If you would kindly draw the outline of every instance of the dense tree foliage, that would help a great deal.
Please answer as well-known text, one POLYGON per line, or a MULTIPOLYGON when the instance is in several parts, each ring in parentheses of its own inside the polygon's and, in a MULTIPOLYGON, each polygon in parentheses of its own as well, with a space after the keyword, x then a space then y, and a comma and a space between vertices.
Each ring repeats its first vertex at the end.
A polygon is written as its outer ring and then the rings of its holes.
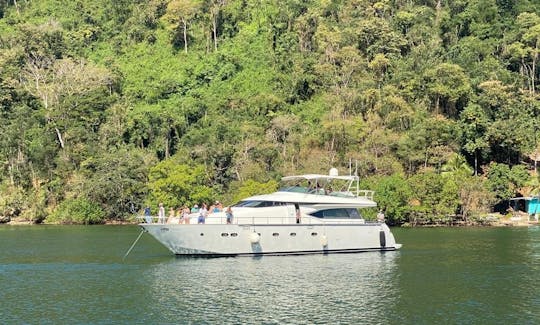
POLYGON ((281 174, 325 172, 331 167, 342 167, 343 173, 350 160, 358 162, 358 173, 377 194, 378 200, 392 222, 401 223, 423 216, 438 219, 462 213, 465 218, 503 206, 499 203, 526 190, 535 179, 538 156, 539 97, 540 3, 529 0, 394 1, 386 0, 269 1, 235 0, 80 0, 0 1, 0 215, 41 222, 98 223, 108 219, 123 220, 147 204, 156 206, 159 200, 170 206, 222 200, 229 204, 243 194, 273 191, 281 174))

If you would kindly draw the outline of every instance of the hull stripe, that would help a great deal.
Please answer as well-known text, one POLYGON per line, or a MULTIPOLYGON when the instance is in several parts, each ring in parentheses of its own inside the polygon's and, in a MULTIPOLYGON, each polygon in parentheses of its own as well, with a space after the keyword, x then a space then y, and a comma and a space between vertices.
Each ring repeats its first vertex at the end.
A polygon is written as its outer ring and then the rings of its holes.
POLYGON ((397 251, 396 247, 380 247, 378 248, 372 248, 350 249, 326 250, 302 251, 276 252, 269 252, 247 253, 238 253, 234 254, 220 253, 213 253, 191 254, 176 254, 176 256, 181 257, 223 257, 246 256, 260 256, 264 255, 269 256, 297 255, 327 254, 348 253, 370 252, 375 251, 379 251, 383 252, 388 251, 397 251))

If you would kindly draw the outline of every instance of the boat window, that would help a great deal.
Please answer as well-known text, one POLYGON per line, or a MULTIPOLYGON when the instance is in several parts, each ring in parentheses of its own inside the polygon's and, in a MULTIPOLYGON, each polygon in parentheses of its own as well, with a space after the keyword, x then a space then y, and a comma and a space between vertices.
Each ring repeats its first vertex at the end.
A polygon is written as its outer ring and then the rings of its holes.
POLYGON ((275 237, 279 236, 279 233, 273 233, 274 238, 275 237))
POLYGON ((286 205, 286 203, 284 202, 264 201, 247 200, 239 202, 236 204, 232 206, 235 207, 250 207, 254 208, 275 206, 286 205))
POLYGON ((296 236, 296 233, 292 232, 294 233, 290 233, 290 236, 296 236))
POLYGON ((322 210, 312 213, 311 215, 319 218, 330 219, 360 219, 361 217, 357 209, 349 208, 347 209, 332 209, 322 210))
POLYGON ((304 193, 308 192, 308 188, 307 187, 299 186, 286 186, 279 189, 280 192, 289 192, 304 193))
POLYGON ((355 219, 360 219, 361 217, 361 216, 358 210, 356 209, 348 209, 349 214, 350 218, 355 219))
POLYGON ((224 237, 226 237, 230 235, 227 233, 221 233, 221 236, 224 237))
POLYGON ((236 233, 231 233, 230 236, 232 237, 236 237, 239 235, 236 233))

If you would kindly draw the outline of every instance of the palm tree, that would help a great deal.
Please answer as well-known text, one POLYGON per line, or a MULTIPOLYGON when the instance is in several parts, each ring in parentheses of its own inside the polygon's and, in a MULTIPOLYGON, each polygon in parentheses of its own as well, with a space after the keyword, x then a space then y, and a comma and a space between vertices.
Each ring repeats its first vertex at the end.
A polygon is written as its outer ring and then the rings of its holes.
POLYGON ((442 166, 441 171, 442 176, 455 176, 459 175, 464 176, 468 176, 472 175, 473 171, 471 167, 468 164, 464 156, 458 153, 453 153, 450 157, 448 161, 442 166))

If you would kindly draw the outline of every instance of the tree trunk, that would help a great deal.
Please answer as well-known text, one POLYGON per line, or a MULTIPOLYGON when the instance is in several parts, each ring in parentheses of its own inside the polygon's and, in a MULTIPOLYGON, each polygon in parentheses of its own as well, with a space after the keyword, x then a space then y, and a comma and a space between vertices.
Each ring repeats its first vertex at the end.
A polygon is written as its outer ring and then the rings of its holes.
POLYGON ((15 185, 13 171, 13 164, 11 161, 8 167, 9 176, 10 180, 10 183, 12 186, 15 185))
POLYGON ((531 74, 532 92, 533 97, 535 94, 535 86, 536 80, 535 82, 536 68, 536 63, 538 55, 538 47, 535 47, 535 54, 533 55, 532 68, 531 74))
POLYGON ((477 150, 475 150, 474 157, 474 175, 476 176, 479 174, 477 173, 478 167, 478 154, 477 150))
POLYGON ((210 53, 210 43, 211 35, 206 29, 205 32, 204 32, 206 36, 206 52, 209 53, 210 53))
POLYGON ((184 46, 184 50, 186 54, 188 51, 187 34, 187 21, 183 18, 182 17, 183 28, 184 46))
POLYGON ((55 127, 55 132, 56 130, 57 137, 59 141, 61 147, 63 150, 65 146, 64 143, 61 133, 57 127, 55 127))
POLYGON ((217 13, 214 17, 213 22, 213 32, 214 46, 214 50, 217 51, 217 13))
POLYGON ((18 15, 20 15, 19 7, 17 1, 18 0, 13 0, 14 5, 16 9, 18 15))
POLYGON ((170 132, 167 132, 167 136, 165 138, 165 159, 168 159, 170 155, 170 149, 169 151, 170 141, 170 132))

